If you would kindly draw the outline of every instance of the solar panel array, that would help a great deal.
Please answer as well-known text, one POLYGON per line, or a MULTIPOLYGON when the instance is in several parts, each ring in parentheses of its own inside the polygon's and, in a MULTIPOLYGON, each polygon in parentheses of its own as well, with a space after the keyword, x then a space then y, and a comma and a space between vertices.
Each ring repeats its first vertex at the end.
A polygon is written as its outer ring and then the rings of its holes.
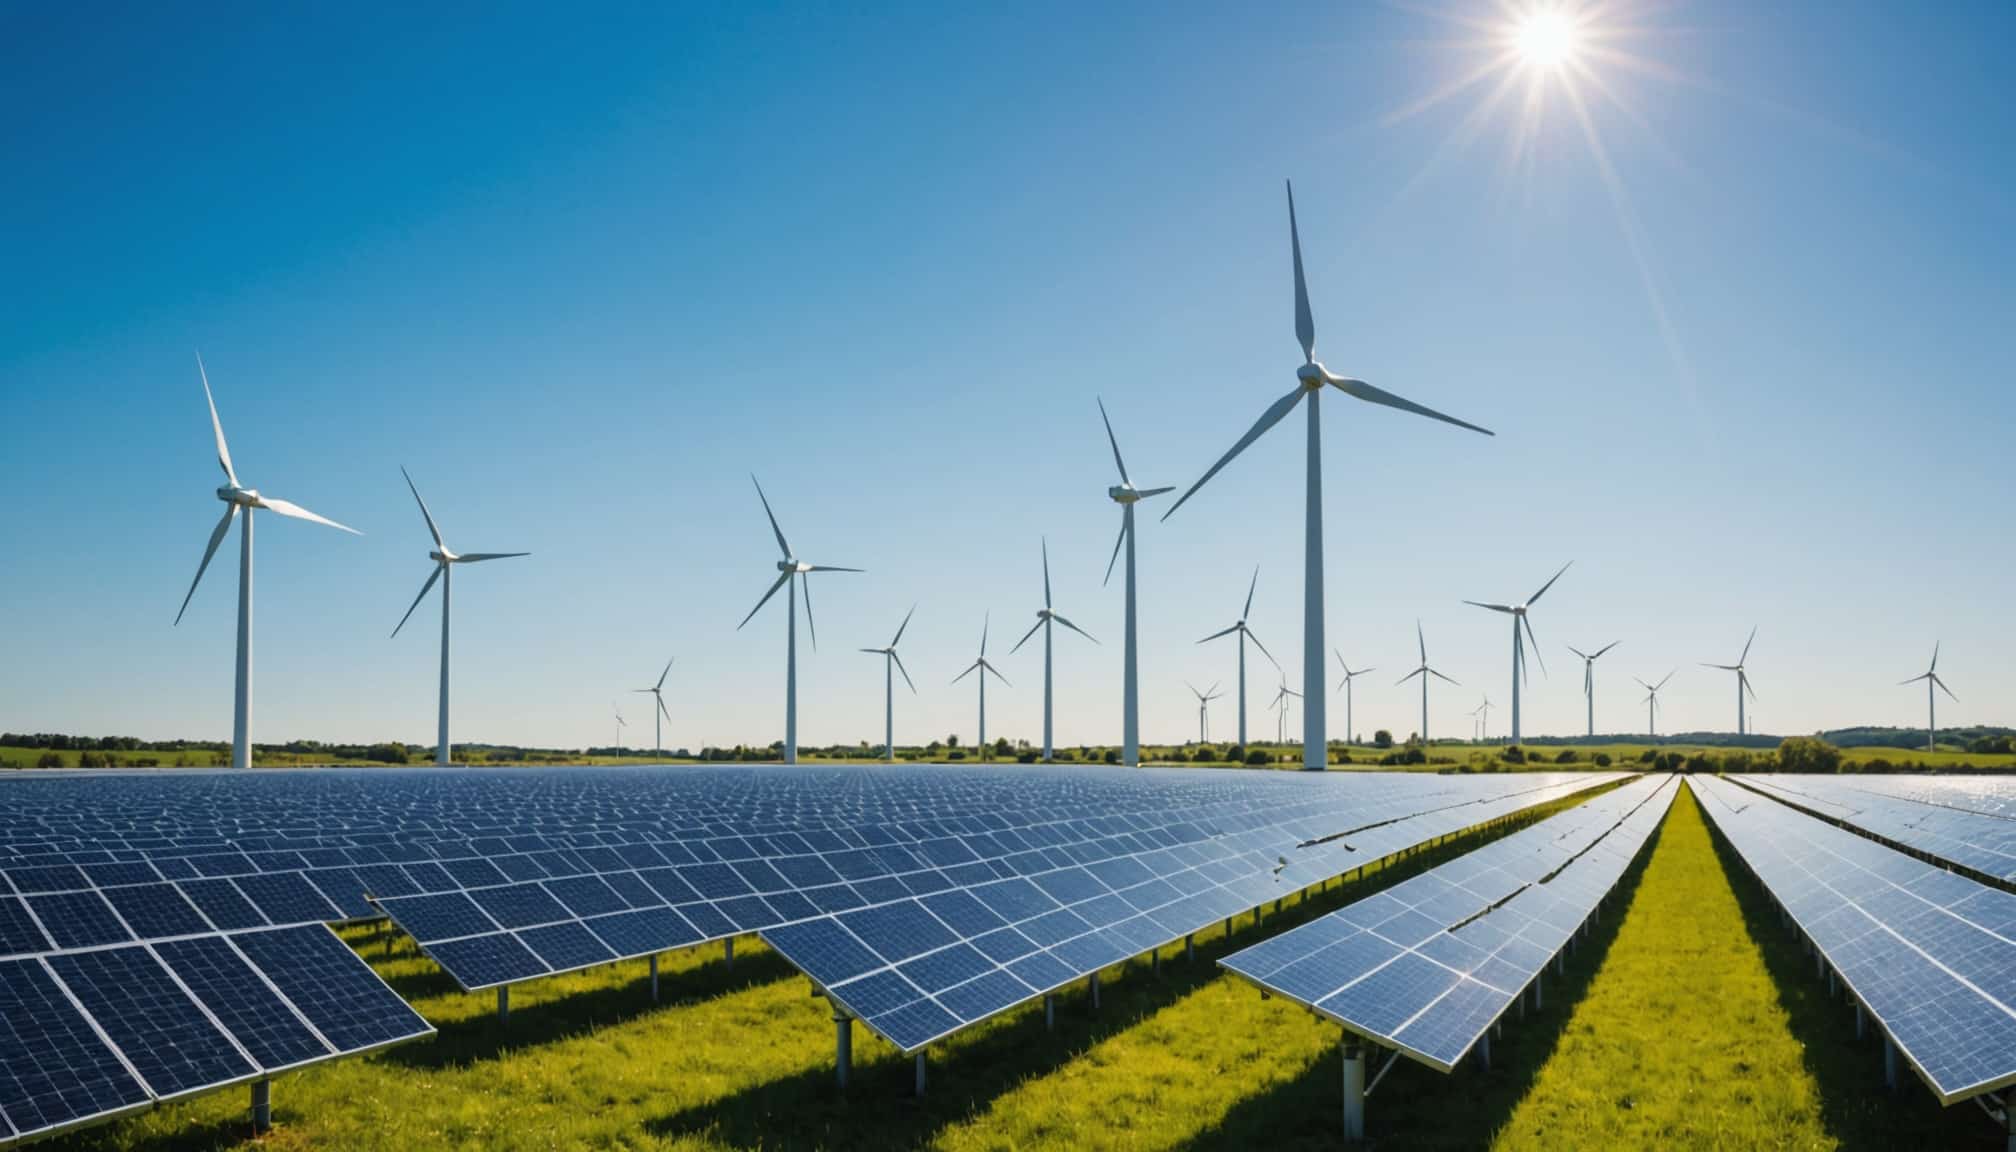
POLYGON ((1219 960, 1222 966, 1269 992, 1295 1001, 1355 1032, 1446 1072, 1452 1069, 1578 930, 1636 857, 1678 790, 1672 776, 1641 778, 1307 924, 1219 960))
POLYGON ((2016 896, 1938 868, 1721 779, 1695 776, 1688 781, 1716 826, 1943 1103, 1953 1102, 2016 1083, 2016 896))
POLYGON ((2006 882, 2016 882, 2016 780, 1982 777, 1761 775, 1738 777, 1746 785, 1906 847, 2006 882))
MULTIPOLYGON (((302 925, 232 933, 180 934, 143 943, 61 950, 0 960, 0 1143, 62 1131, 189 1095, 265 1077, 314 1062, 363 1053, 434 1031, 324 925, 302 925)), ((46 904, 15 926, 63 935, 46 904)))

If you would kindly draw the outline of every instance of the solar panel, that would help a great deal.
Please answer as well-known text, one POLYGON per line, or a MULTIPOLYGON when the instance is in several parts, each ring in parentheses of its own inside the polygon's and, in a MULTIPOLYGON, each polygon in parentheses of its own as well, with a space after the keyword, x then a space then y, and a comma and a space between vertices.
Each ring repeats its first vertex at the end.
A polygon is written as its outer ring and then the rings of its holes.
POLYGON ((15 1136, 43 1135, 110 1118, 148 1105, 151 1099, 136 1078, 39 960, 0 960, 0 1112, 15 1136))
POLYGON ((260 1072, 145 947, 137 946, 52 955, 47 961, 51 968, 157 1099, 166 1099, 251 1078, 260 1072))
POLYGON ((1762 884, 1944 1104, 2016 1085, 2016 894, 1979 884, 1792 809, 1774 799, 1723 780, 1696 776, 1688 781, 1711 819, 1762 884))
POLYGON ((272 1073, 333 1055, 333 1049, 287 1004, 226 939, 212 936, 164 942, 154 946, 154 950, 184 985, 263 1069, 272 1073))
POLYGON ((2016 881, 2016 783, 1995 777, 1854 776, 1759 776, 1737 777, 1745 785, 1821 815, 1853 825, 1889 841, 2003 881, 2016 881))
POLYGON ((1224 958, 1219 964, 1246 980, 1340 1023, 1350 1031, 1395 1049, 1444 1072, 1453 1068, 1569 940, 1636 857, 1677 791, 1672 777, 1643 777, 1323 917, 1224 958))

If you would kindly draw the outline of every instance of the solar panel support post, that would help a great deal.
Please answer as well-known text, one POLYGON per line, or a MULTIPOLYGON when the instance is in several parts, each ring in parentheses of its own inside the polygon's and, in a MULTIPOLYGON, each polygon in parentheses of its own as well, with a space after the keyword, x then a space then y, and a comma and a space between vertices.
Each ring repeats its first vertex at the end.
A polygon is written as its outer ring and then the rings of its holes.
POLYGON ((1159 978, 1160 972, 1160 954, 1159 949, 1151 953, 1151 975, 1159 978))
POLYGON ((1487 1030, 1479 1039, 1477 1046, 1478 1060, 1481 1068, 1487 1070, 1491 1067, 1491 1033, 1487 1030))
POLYGON ((2005 1091, 2002 1096, 2002 1117, 2005 1129, 2005 1152, 2016 1152, 2016 1091, 2005 1091))
POLYGON ((659 1001, 659 957, 655 954, 649 957, 649 975, 651 1000, 655 1003, 659 1001))
POLYGON ((852 1017, 845 1012, 836 1009, 832 1015, 835 1026, 836 1078, 837 1087, 843 1090, 847 1087, 851 1066, 852 1032, 852 1017))
POLYGON ((1046 994, 1043 998, 1046 1031, 1054 1031, 1055 1023, 1055 999, 1054 994, 1046 994))
POLYGON ((271 1126, 270 1091, 270 1079, 262 1078, 252 1082, 250 1089, 250 1104, 252 1128, 255 1135, 262 1135, 268 1132, 271 1126))
POLYGON ((1533 992, 1533 1006, 1536 1012, 1543 1008, 1543 976, 1536 976, 1532 984, 1533 992))
POLYGON ((1897 1050, 1894 1041, 1886 1034, 1883 1041, 1884 1065, 1884 1075, 1886 1087, 1894 1093, 1899 1086, 1897 1050))
POLYGON ((1365 1082, 1365 1055, 1363 1045, 1347 1033, 1342 1046, 1343 1062, 1343 1135, 1346 1142, 1355 1143, 1364 1140, 1365 1082))
POLYGON ((926 1087, 926 1056, 924 1050, 920 1050, 915 1054, 914 1065, 914 1095, 920 1098, 925 1095, 926 1087))
POLYGON ((508 1023, 509 1015, 509 985, 497 987, 497 1017, 500 1024, 508 1023))
POLYGON ((724 939, 724 964, 727 969, 732 971, 734 963, 734 942, 732 937, 724 939))
POLYGON ((1088 990, 1092 1009, 1096 1011, 1100 1006, 1100 974, 1095 971, 1088 976, 1088 990))
POLYGON ((1186 962, 1194 962, 1195 958, 1194 939, 1194 934, 1189 934, 1185 936, 1185 956, 1186 962))
POLYGON ((1865 1036, 1865 1013, 1862 1003, 1858 1000, 1854 1003, 1856 1036, 1858 1042, 1865 1036))

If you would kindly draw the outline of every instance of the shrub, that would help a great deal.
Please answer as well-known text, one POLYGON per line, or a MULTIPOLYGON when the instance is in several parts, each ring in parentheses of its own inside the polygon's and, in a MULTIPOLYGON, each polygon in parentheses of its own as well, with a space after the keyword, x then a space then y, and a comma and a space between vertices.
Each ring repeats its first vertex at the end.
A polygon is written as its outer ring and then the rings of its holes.
POLYGON ((36 767, 44 769, 59 768, 63 767, 64 761, 62 756, 54 751, 47 751, 37 758, 36 767))
POLYGON ((1593 761, 1594 765, 1600 768, 1607 768, 1611 766, 1613 762, 1612 757, 1607 753, 1600 752, 1594 755, 1593 761))
POLYGON ((1245 764, 1259 766, 1268 764, 1271 760, 1270 754, 1263 749, 1250 749, 1245 756, 1245 764))
POLYGON ((1526 762, 1526 755, 1523 749, 1516 745, 1508 745, 1502 752, 1502 759, 1508 764, 1522 764, 1526 762))
POLYGON ((1840 750, 1820 739, 1809 737, 1792 737, 1782 741, 1776 753, 1782 771, 1797 773, 1834 773, 1839 771, 1841 760, 1840 750))
POLYGON ((1574 764, 1580 759, 1576 750, 1572 748, 1566 748, 1557 754, 1554 761, 1557 764, 1574 764))
POLYGON ((949 750, 945 754, 946 761, 963 761, 966 757, 966 751, 954 748, 949 750))
POLYGON ((1113 765, 1117 765, 1120 761, 1120 750, 1109 748, 1104 753, 1103 759, 1106 764, 1113 765))
POLYGON ((1031 749, 1025 749, 1018 754, 1016 758, 1019 763, 1026 764, 1034 763, 1038 758, 1039 754, 1038 751, 1031 749))
POLYGON ((1373 742, 1374 747, 1381 749, 1390 749, 1395 742, 1391 731, 1383 728, 1375 731, 1373 742))

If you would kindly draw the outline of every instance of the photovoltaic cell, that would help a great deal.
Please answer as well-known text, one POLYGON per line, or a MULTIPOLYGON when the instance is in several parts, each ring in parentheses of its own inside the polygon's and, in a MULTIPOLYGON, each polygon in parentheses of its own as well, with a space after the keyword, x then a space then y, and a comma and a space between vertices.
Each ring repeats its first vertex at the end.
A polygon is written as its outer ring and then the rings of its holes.
POLYGON ((272 991, 242 956, 222 937, 211 936, 157 943, 153 949, 183 983, 263 1069, 270 1072, 330 1056, 332 1052, 277 994, 272 991))
POLYGON ((244 933, 231 937, 231 941, 340 1053, 359 1052, 432 1033, 433 1029, 325 927, 314 925, 244 933))
POLYGON ((47 963, 139 1075, 153 1095, 162 1099, 217 1086, 255 1075, 258 1070, 183 991, 147 949, 137 946, 54 955, 47 963))
POLYGON ((0 961, 0 1109, 19 1136, 46 1133, 145 1106, 151 1098, 37 959, 0 961))

